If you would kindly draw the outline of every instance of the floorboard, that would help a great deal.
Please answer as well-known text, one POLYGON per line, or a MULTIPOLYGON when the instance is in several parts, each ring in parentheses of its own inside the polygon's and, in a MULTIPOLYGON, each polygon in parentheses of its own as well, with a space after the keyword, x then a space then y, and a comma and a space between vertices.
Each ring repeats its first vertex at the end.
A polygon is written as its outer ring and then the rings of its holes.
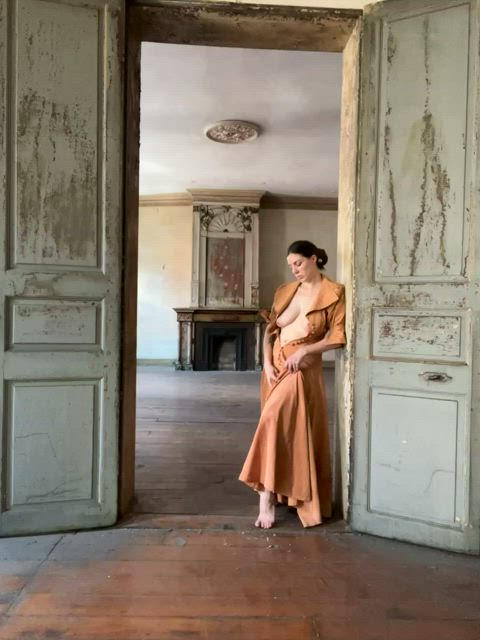
MULTIPOLYGON (((175 371, 172 367, 155 365, 138 367, 137 397, 136 498, 134 508, 135 514, 170 514, 254 516, 257 508, 255 494, 237 479, 256 427, 259 414, 259 394, 260 374, 256 372, 199 372, 175 371)), ((330 413, 333 414, 333 369, 325 368, 325 376, 330 413)))

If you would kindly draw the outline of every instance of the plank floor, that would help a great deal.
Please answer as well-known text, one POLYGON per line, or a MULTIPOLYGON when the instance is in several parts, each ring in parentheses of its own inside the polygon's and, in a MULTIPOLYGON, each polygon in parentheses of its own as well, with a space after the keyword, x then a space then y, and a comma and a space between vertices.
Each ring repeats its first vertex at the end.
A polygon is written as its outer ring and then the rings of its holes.
MULTIPOLYGON (((183 372, 164 366, 143 366, 138 369, 137 403, 136 498, 134 513, 241 515, 255 516, 257 496, 237 479, 257 424, 259 413, 259 392, 260 374, 253 372, 183 372)), ((328 399, 333 397, 333 368, 325 368, 328 399)))
POLYGON ((141 375, 139 428, 138 511, 114 528, 96 531, 4 539, 0 541, 0 640, 351 640, 480 640, 480 563, 479 559, 351 533, 341 521, 306 530, 284 509, 280 510, 280 525, 271 531, 258 531, 252 524, 250 491, 242 494, 233 483, 255 424, 257 412, 255 375, 223 377, 225 397, 221 398, 214 374, 188 388, 168 377, 172 395, 170 404, 154 394, 159 377, 148 371, 141 375), (163 463, 171 456, 169 475, 161 473, 163 463), (154 487, 154 476, 162 483, 165 496, 154 487), (183 496, 180 486, 196 496, 195 500, 183 496), (211 399, 203 399, 206 388, 211 399))
POLYGON ((480 640, 480 563, 476 559, 335 530, 329 526, 306 531, 258 531, 240 517, 228 517, 229 525, 222 524, 222 516, 207 519, 194 516, 180 518, 163 516, 163 529, 158 520, 149 524, 132 520, 128 525, 109 530, 0 540, 0 640, 173 640, 186 638, 208 640, 480 640))

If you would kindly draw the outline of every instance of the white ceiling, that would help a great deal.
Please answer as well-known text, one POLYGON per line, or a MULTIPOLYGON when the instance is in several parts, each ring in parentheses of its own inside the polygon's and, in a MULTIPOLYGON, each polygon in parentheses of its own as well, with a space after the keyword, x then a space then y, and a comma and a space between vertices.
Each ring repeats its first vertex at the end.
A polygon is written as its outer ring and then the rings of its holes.
POLYGON ((283 194, 313 196, 333 196, 337 195, 342 54, 330 53, 259 50, 144 43, 142 49, 140 195, 183 192, 188 188, 260 189, 283 194), (239 145, 218 144, 207 139, 203 132, 207 125, 221 119, 243 119, 255 122, 262 127, 262 133, 257 140, 239 145))

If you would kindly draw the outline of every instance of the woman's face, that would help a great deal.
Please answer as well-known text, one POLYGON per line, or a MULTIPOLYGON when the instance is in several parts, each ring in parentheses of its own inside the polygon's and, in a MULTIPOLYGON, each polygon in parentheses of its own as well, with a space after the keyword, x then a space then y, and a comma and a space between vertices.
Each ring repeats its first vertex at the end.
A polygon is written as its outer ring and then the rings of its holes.
POLYGON ((289 254, 287 257, 287 262, 290 267, 295 278, 301 282, 308 281, 315 277, 318 273, 317 262, 317 257, 314 255, 308 258, 300 254, 289 254))

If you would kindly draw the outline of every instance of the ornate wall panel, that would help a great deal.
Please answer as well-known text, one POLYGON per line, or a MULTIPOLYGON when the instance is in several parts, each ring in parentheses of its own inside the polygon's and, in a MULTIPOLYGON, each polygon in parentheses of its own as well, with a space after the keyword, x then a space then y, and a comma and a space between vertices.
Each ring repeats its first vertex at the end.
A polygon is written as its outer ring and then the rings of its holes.
POLYGON ((193 247, 191 301, 192 307, 227 308, 257 308, 259 303, 258 262, 259 264, 259 224, 258 220, 260 201, 263 193, 256 191, 200 190, 189 190, 193 200, 193 247))

